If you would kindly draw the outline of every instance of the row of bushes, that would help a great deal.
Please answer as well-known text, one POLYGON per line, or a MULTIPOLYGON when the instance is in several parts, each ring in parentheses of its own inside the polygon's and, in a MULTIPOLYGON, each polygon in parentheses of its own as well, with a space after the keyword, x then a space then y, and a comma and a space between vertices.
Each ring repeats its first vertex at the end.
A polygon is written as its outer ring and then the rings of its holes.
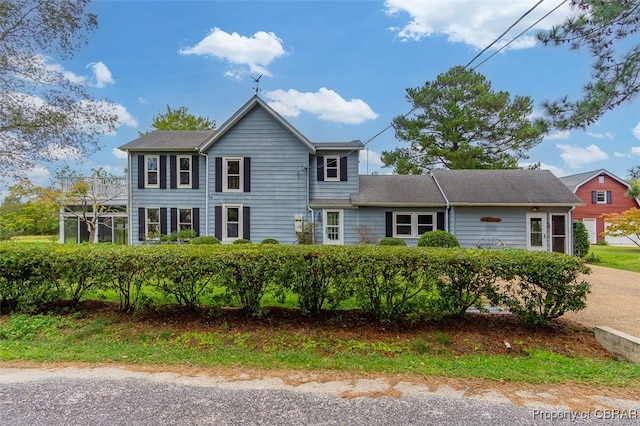
POLYGON ((263 296, 268 294, 281 300, 293 292, 303 314, 312 315, 326 308, 336 309, 347 301, 372 314, 380 320, 434 318, 452 314, 462 315, 471 305, 481 308, 487 303, 506 307, 523 318, 527 324, 545 324, 566 312, 584 309, 589 286, 579 275, 589 271, 580 259, 568 255, 520 250, 477 250, 365 246, 335 247, 309 246, 243 245, 230 246, 212 245, 166 245, 138 247, 107 245, 27 245, 7 243, 0 245, 0 304, 21 310, 45 302, 65 300, 77 303, 91 291, 112 290, 118 294, 121 310, 132 310, 159 292, 180 305, 190 308, 202 306, 240 306, 253 315, 261 314, 263 296))

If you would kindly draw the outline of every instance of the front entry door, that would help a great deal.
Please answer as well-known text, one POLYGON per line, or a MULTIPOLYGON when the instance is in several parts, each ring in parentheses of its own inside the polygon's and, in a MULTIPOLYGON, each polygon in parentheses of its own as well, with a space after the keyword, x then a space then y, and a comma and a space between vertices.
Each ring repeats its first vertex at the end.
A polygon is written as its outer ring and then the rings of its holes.
POLYGON ((533 213, 529 213, 527 216, 527 250, 534 250, 547 251, 547 223, 545 214, 533 213))
POLYGON ((323 210, 323 221, 324 225, 323 240, 323 244, 328 245, 343 245, 343 210, 323 210))
POLYGON ((568 243, 567 228, 567 215, 563 214, 551 214, 551 248, 553 252, 568 253, 567 241, 568 243))

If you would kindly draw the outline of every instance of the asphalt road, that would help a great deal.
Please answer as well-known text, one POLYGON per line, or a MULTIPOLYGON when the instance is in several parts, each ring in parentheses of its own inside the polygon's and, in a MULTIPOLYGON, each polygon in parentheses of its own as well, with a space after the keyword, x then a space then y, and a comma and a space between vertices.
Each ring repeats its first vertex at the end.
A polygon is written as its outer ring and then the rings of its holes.
POLYGON ((617 411, 593 410, 575 413, 561 408, 540 406, 533 407, 517 406, 497 400, 485 399, 472 399, 455 395, 443 395, 412 393, 398 397, 365 397, 345 398, 335 394, 334 390, 285 386, 262 381, 223 381, 208 377, 186 377, 173 374, 143 373, 111 368, 83 369, 74 368, 56 369, 6 369, 0 369, 0 425, 263 425, 461 425, 480 424, 503 425, 556 424, 638 424, 640 420, 640 406, 617 411))

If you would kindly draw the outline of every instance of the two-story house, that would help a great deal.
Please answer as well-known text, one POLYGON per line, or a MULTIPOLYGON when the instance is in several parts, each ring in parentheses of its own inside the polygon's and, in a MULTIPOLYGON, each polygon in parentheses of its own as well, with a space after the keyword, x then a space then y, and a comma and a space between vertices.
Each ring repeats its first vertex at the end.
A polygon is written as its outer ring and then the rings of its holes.
POLYGON ((256 242, 273 237, 283 244, 299 244, 301 230, 313 229, 313 244, 353 244, 376 241, 387 236, 404 238, 409 245, 415 245, 420 234, 438 229, 448 230, 457 236, 463 247, 474 247, 483 239, 499 240, 506 246, 571 253, 571 209, 582 203, 572 192, 548 171, 470 171, 437 170, 428 175, 416 176, 383 175, 363 176, 358 173, 359 152, 364 148, 360 141, 340 142, 311 142, 261 99, 255 95, 218 129, 211 131, 155 131, 122 146, 129 159, 129 241, 133 244, 155 239, 160 235, 191 228, 199 235, 215 235, 225 244, 243 237, 256 242))
POLYGON ((607 213, 620 213, 628 209, 640 207, 640 200, 628 197, 624 194, 630 187, 629 183, 604 169, 596 170, 562 177, 560 180, 576 194, 585 204, 576 208, 573 213, 574 219, 583 222, 589 234, 590 244, 595 244, 601 240, 611 244, 624 245, 634 244, 626 237, 611 237, 602 235, 607 225, 601 215, 607 213))

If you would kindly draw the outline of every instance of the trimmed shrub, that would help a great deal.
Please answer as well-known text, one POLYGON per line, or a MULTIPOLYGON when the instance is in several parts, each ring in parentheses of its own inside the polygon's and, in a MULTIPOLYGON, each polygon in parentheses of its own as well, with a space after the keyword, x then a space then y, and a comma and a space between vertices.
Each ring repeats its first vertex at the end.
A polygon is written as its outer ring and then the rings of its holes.
POLYGON ((201 237, 196 237, 191 239, 189 242, 190 244, 203 245, 217 244, 221 244, 220 240, 217 237, 213 236, 199 236, 201 237))
POLYGON ((384 237, 379 243, 380 246, 407 246, 405 240, 401 239, 402 238, 389 237, 384 237))
POLYGON ((249 244, 253 243, 251 241, 247 239, 241 238, 242 239, 237 239, 233 241, 233 244, 249 244))
POLYGON ((590 246, 589 241, 589 236, 586 227, 583 222, 579 221, 573 221, 573 233, 574 255, 583 258, 588 254, 590 246))
POLYGON ((278 240, 271 238, 267 238, 263 240, 262 240, 261 244, 279 244, 278 240))
POLYGON ((460 247, 459 243, 456 237, 452 234, 446 231, 442 230, 433 230, 435 231, 426 232, 421 235, 416 246, 421 247, 455 248, 460 247))

